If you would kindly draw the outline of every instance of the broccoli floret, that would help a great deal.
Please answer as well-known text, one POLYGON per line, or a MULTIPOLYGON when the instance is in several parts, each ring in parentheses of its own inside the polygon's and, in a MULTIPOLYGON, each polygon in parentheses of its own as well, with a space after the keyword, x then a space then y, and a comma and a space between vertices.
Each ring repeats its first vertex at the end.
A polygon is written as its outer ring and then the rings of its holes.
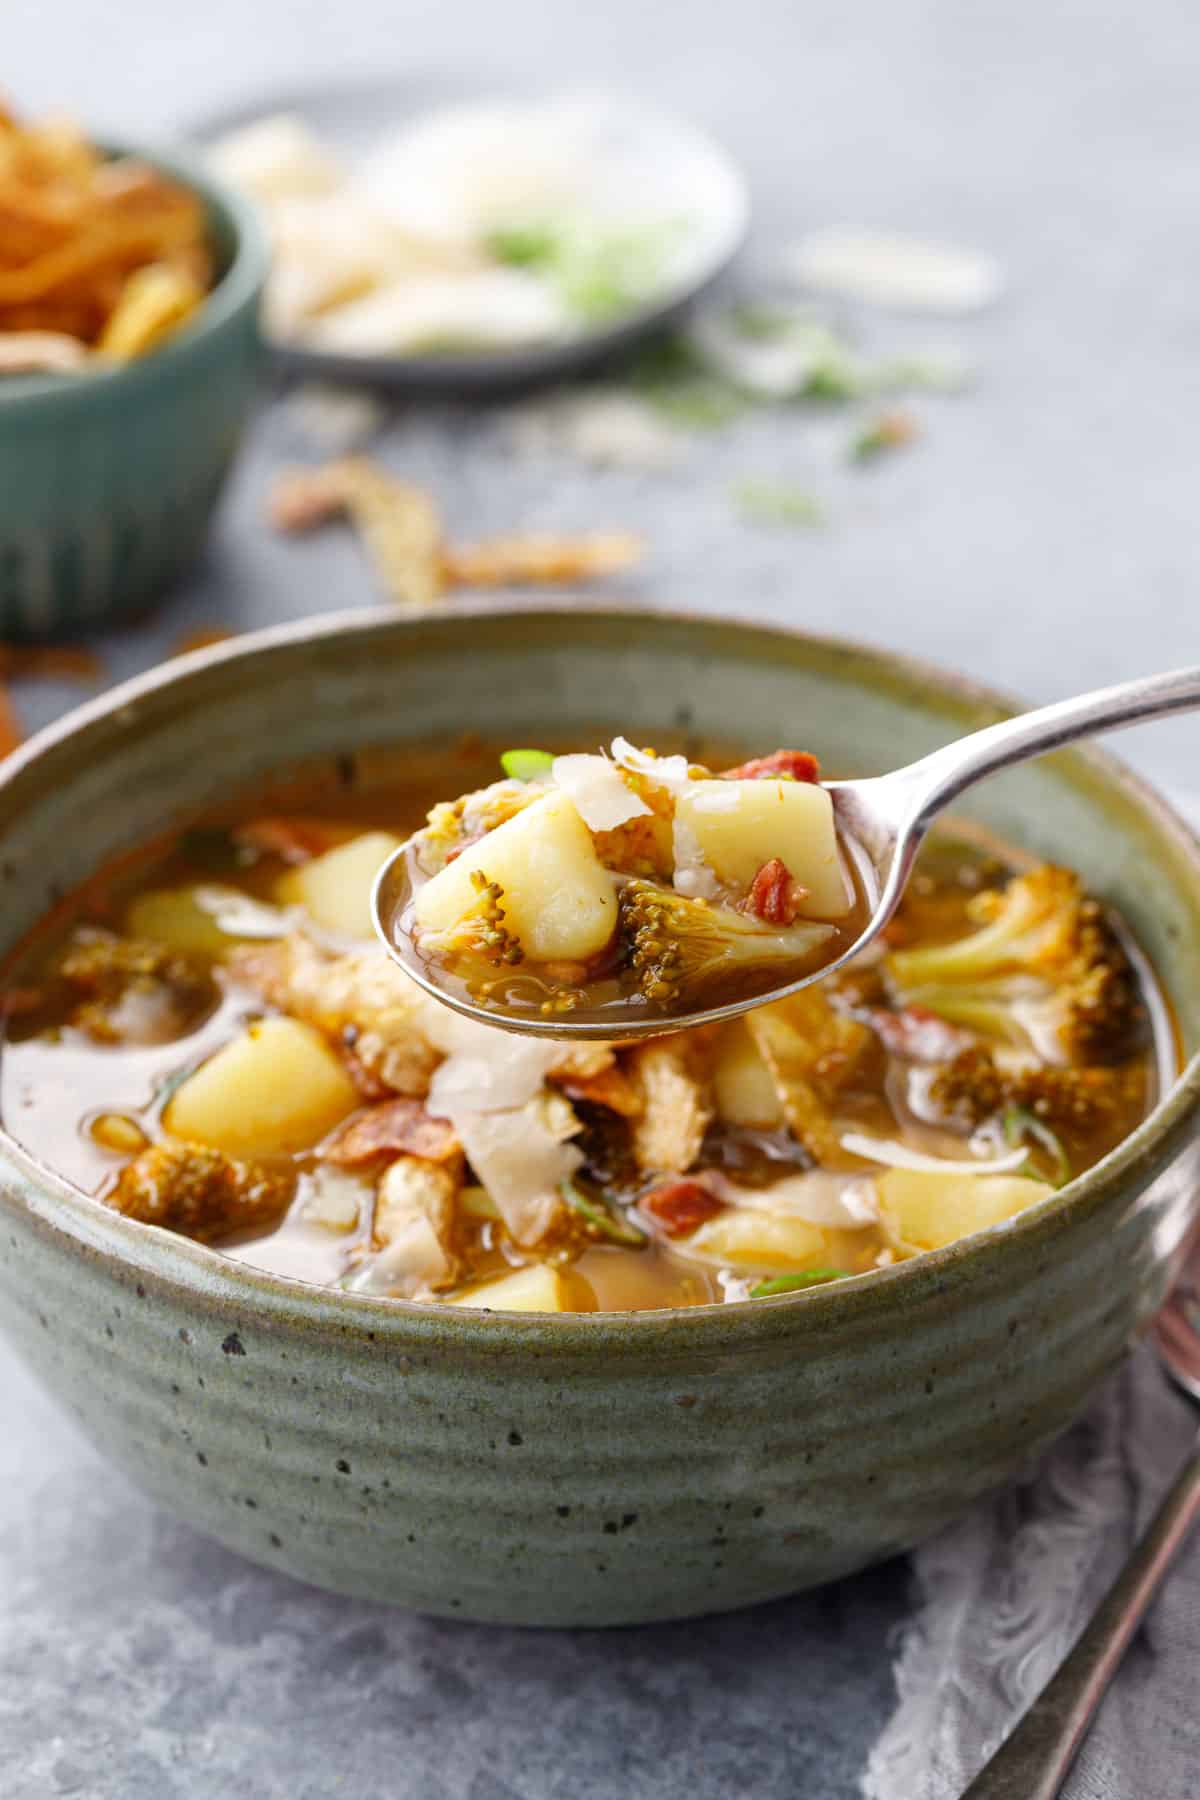
POLYGON ((828 934, 827 926, 799 925, 780 930, 764 930, 762 925, 725 907, 711 905, 704 899, 690 898, 652 882, 636 879, 624 883, 619 896, 619 938, 625 948, 625 965, 634 987, 644 998, 662 1004, 672 1004, 695 988, 742 969, 747 971, 779 963, 801 963, 828 934))
POLYGON ((436 804, 427 815, 427 823, 415 837, 421 869, 429 876, 438 873, 463 850, 520 812, 545 790, 535 782, 504 779, 448 802, 436 804))
POLYGON ((104 929, 85 927, 76 932, 61 959, 58 972, 73 1003, 70 1023, 100 1043, 152 1043, 170 1040, 197 1022, 216 1003, 217 993, 210 970, 194 955, 145 940, 120 937, 104 929))
POLYGON ((195 1144, 162 1140, 152 1145, 123 1168, 113 1189, 105 1197, 106 1203, 127 1216, 146 1223, 164 1226, 204 1242, 216 1241, 237 1231, 273 1227, 289 1203, 294 1183, 290 1173, 232 1159, 219 1151, 195 1144))
POLYGON ((975 895, 968 904, 968 916, 982 928, 967 936, 947 943, 893 953, 888 963, 897 982, 904 988, 948 981, 987 979, 1002 974, 1054 968, 1073 951, 1082 899, 1078 879, 1066 870, 1047 865, 1011 880, 1003 890, 986 890, 975 895))
POLYGON ((1119 1062, 1145 1042, 1146 1016, 1133 969, 1101 907, 1083 894, 1077 876, 1048 864, 1010 881, 1004 890, 979 893, 968 904, 968 914, 981 928, 949 943, 895 952, 886 961, 887 974, 900 1002, 918 1005, 981 1034, 1033 1048, 1048 1059, 1070 1062, 1119 1062))
POLYGON ((1039 1067, 1010 1071, 999 1069, 991 1052, 982 1046, 972 1046, 933 1073, 928 1092, 929 1101, 944 1117, 973 1127, 1012 1108, 1022 1109, 1050 1128, 1083 1137, 1108 1129, 1135 1100, 1141 1072, 1136 1068, 1088 1067, 1039 1067))
POLYGON ((469 874, 476 898, 469 910, 449 928, 441 931, 422 933, 421 948, 462 972, 481 964, 494 971, 519 964, 524 960, 524 952, 518 938, 505 924, 504 887, 477 868, 469 874))

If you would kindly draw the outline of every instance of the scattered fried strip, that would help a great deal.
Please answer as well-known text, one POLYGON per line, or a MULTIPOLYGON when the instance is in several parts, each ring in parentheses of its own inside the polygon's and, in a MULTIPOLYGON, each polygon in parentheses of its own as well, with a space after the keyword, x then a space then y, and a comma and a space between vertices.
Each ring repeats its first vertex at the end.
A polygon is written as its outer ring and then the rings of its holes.
POLYGON ((447 546, 437 507, 425 491, 399 478, 368 458, 350 457, 313 468, 290 468, 277 477, 268 498, 268 520, 277 531, 300 535, 337 520, 350 519, 362 537, 382 589, 403 605, 429 605, 450 589, 572 585, 626 570, 643 556, 640 539, 621 532, 571 534, 509 533, 463 547, 447 546))
POLYGON ((445 586, 442 529, 434 504, 423 490, 390 474, 386 469, 366 458, 347 458, 313 469, 288 469, 276 480, 269 498, 268 515, 276 530, 300 534, 348 516, 361 535, 381 587, 400 604, 427 605, 440 598, 445 586))
POLYGON ((477 588, 569 585, 621 572, 639 562, 644 551, 641 540, 628 533, 610 532, 573 535, 522 533, 488 538, 473 545, 447 550, 443 561, 448 585, 477 588))
POLYGON ((189 269, 157 262, 134 271, 123 284, 118 300, 97 343, 97 352, 111 361, 126 362, 148 353, 182 325, 199 309, 205 297, 205 288, 189 269))
POLYGON ((363 540, 380 585, 390 598, 403 605, 426 606, 440 598, 446 587, 442 527, 435 505, 422 489, 393 477, 366 458, 353 458, 343 463, 349 513, 363 540))
POLYGON ((268 495, 267 516, 273 528, 285 534, 302 534, 347 516, 348 495, 343 462, 334 462, 313 468, 287 468, 277 476, 268 495))
POLYGON ((59 120, 25 126, 0 108, 0 373, 70 374, 88 365, 91 351, 122 362, 152 350, 201 306, 212 281, 213 271, 206 210, 197 195, 149 165, 130 158, 109 159, 87 142, 76 126, 59 120))

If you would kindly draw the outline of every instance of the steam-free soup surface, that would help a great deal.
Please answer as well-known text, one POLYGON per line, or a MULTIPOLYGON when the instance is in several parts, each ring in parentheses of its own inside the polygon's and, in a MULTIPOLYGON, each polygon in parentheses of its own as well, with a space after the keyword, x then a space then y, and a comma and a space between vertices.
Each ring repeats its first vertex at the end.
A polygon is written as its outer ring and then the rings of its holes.
POLYGON ((1012 1217, 1108 1152, 1153 1104, 1158 1076, 1149 1027, 1161 1009, 1110 920, 1066 870, 1022 867, 979 839, 944 836, 931 846, 884 948, 835 978, 729 1025, 631 1046, 524 1041, 463 1020, 423 995, 371 936, 369 894, 377 868, 446 795, 487 789, 496 776, 499 748, 473 744, 364 756, 304 771, 112 864, 57 910, 8 962, 0 1093, 5 1127, 48 1165, 130 1218, 184 1232, 262 1269, 398 1299, 530 1311, 614 1310, 764 1299, 872 1271, 1012 1217))

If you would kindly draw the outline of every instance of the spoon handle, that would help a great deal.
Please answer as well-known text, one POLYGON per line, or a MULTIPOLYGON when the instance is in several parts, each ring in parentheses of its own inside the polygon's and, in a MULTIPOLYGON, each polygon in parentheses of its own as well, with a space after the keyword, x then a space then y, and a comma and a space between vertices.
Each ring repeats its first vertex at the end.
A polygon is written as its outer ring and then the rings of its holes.
POLYGON ((916 802, 918 831, 969 786, 1002 769, 1085 737, 1200 707, 1200 668, 1194 667, 1136 679, 1043 707, 981 730, 935 752, 899 773, 916 802))
POLYGON ((1074 1758, 1110 1682, 1172 1560, 1200 1513, 1200 1445, 1197 1441, 1149 1528, 1073 1649, 1028 1712, 964 1794, 961 1800, 1053 1800, 1060 1792, 1074 1758))

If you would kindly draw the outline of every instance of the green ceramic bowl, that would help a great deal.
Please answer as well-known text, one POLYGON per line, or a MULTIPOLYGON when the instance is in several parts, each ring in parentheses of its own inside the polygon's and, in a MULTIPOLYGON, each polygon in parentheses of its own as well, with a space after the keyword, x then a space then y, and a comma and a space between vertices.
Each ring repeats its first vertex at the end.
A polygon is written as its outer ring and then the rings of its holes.
POLYGON ((196 191, 206 205, 221 274, 216 287, 195 318, 159 350, 122 368, 71 377, 14 377, 0 382, 0 638, 66 635, 139 613, 171 585, 198 553, 253 401, 260 355, 258 312, 268 259, 265 241, 251 208, 184 158, 154 154, 149 160, 196 191))
MULTIPOLYGON (((771 1302, 625 1315, 497 1316, 333 1293, 258 1273, 195 1244, 115 1215, 0 1139, 0 1323, 94 1442, 165 1506, 247 1556, 322 1586, 446 1615, 549 1625, 613 1624, 719 1611, 822 1582, 907 1547, 944 1524, 1063 1430, 1163 1299, 1189 1222, 1195 1189, 1200 1060, 1195 1059, 1153 1116, 1094 1171, 1008 1225, 892 1270, 771 1302)), ((328 758, 346 774, 356 747, 471 728, 516 741, 620 725, 644 740, 690 720, 755 749, 803 738, 843 770, 890 767, 1005 713, 1003 702, 955 678, 883 653, 749 625, 639 612, 481 605, 421 619, 376 613, 307 623, 185 659, 81 710, 10 759, 0 777, 0 950, 103 858, 290 758, 328 758)), ((989 826, 1040 851, 1067 857, 1124 909, 1169 986, 1189 1053, 1200 1040, 1200 847, 1165 806, 1106 755, 1072 752, 1000 777, 977 792, 971 809, 989 826)))

